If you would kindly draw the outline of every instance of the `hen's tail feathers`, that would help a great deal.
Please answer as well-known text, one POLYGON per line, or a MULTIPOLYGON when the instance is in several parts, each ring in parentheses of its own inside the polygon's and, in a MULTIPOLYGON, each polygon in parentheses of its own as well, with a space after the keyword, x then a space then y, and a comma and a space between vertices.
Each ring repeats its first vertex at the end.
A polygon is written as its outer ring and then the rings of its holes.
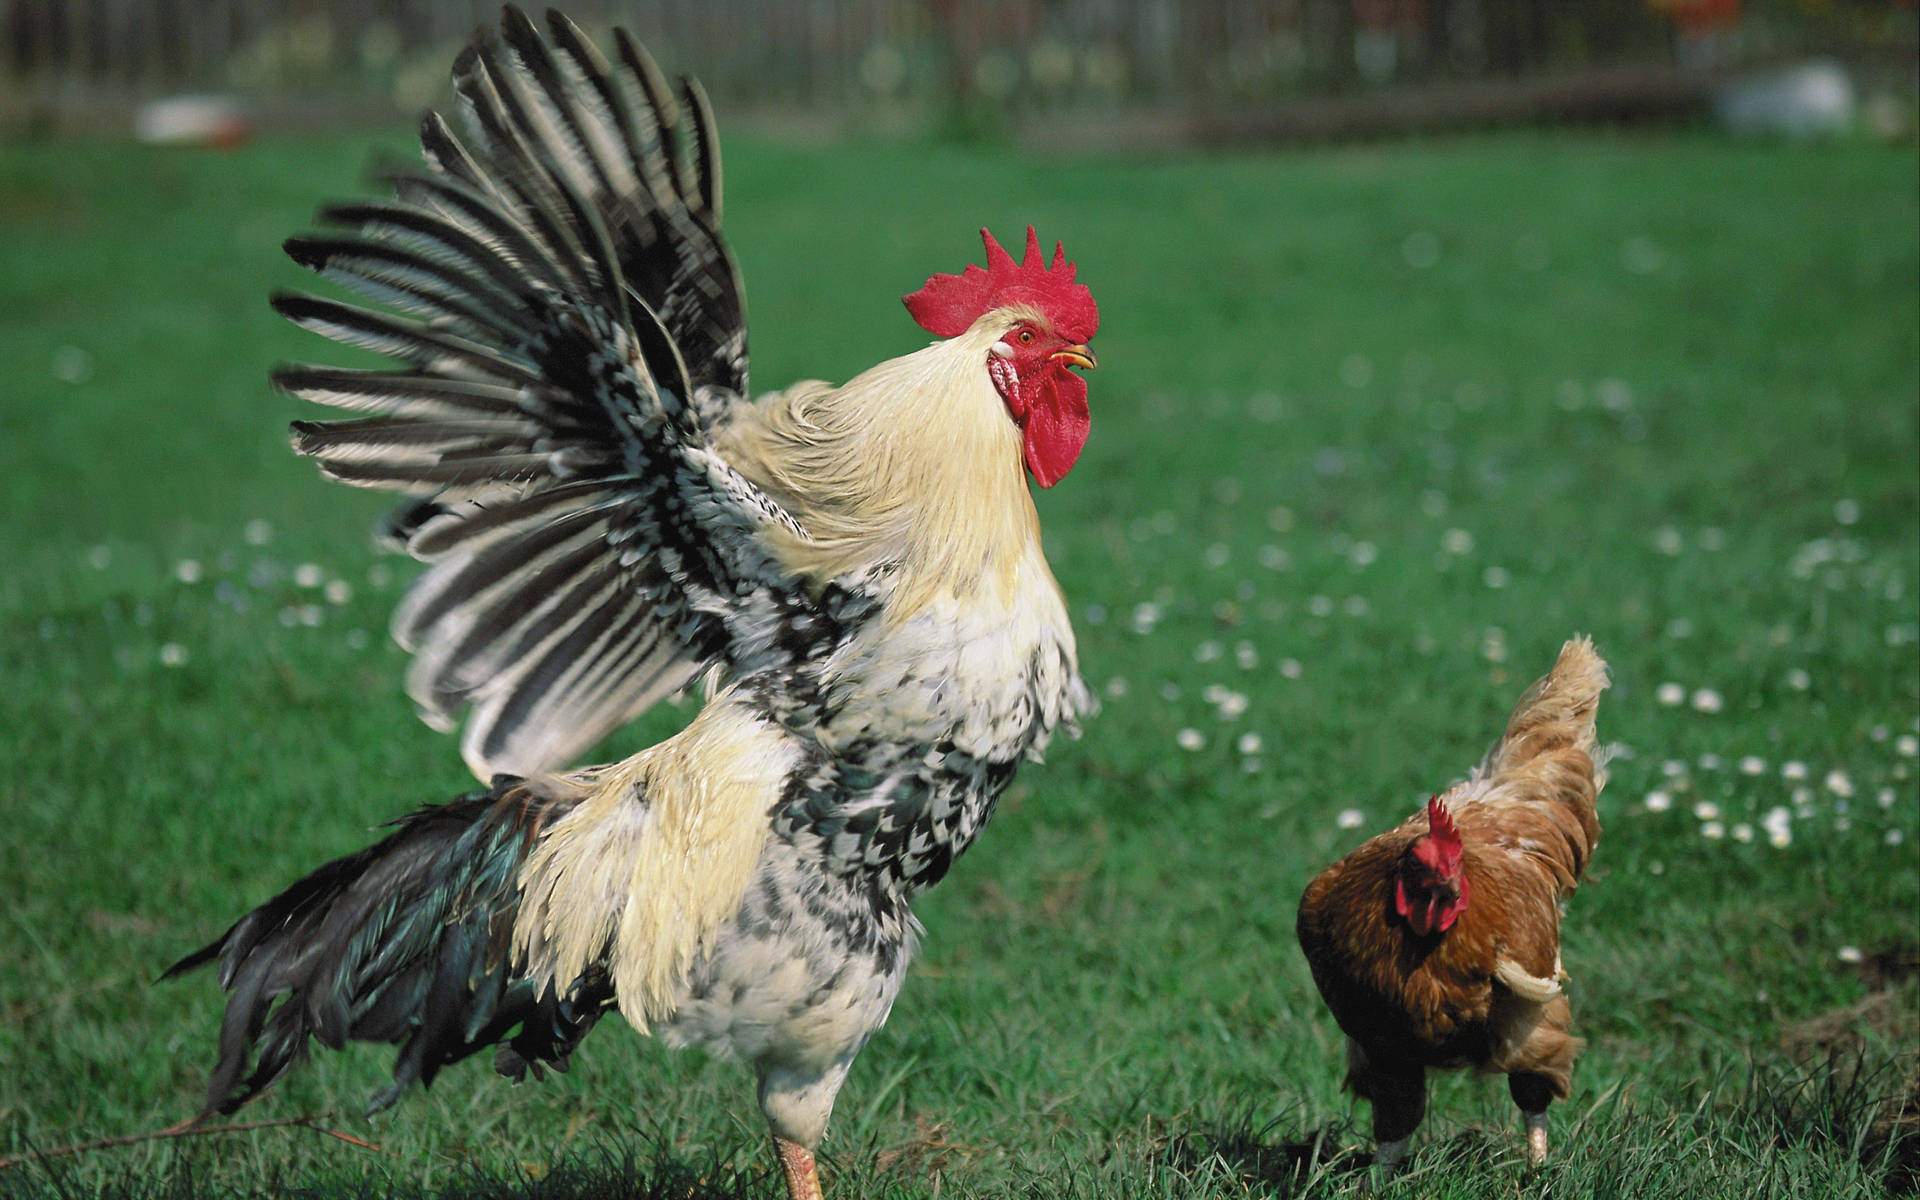
POLYGON ((309 1037, 337 1050, 349 1039, 400 1044, 391 1083, 373 1098, 368 1111, 385 1108, 413 1081, 429 1084, 441 1068, 496 1043, 495 1070, 517 1079, 548 1066, 565 1071, 571 1052, 613 1000, 605 976, 589 973, 565 990, 536 988, 510 956, 519 870, 542 829, 574 806, 581 797, 564 782, 500 778, 493 788, 403 817, 394 832, 372 847, 324 865, 241 919, 218 940, 172 965, 165 978, 217 960, 219 983, 229 996, 201 1118, 232 1112, 265 1090, 305 1055, 309 1037))
POLYGON ((1608 668, 1587 636, 1576 636, 1565 643, 1552 670, 1532 685, 1517 704, 1504 733, 1474 772, 1474 779, 1488 790, 1510 798, 1547 804, 1553 825, 1567 843, 1562 885, 1570 888, 1580 877, 1600 834, 1595 801, 1606 780, 1605 752, 1597 746, 1595 722, 1600 693, 1609 686, 1608 668))

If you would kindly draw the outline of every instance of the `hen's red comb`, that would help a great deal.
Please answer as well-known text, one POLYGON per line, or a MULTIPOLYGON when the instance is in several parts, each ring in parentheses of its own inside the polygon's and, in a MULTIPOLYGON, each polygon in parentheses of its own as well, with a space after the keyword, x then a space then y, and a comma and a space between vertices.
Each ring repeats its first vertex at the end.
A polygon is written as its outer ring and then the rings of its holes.
POLYGON ((1456 863, 1463 851, 1463 845, 1459 831, 1450 812, 1437 793, 1428 801, 1429 835, 1444 859, 1456 863))
POLYGON ((902 298, 917 324, 942 339, 963 333, 986 312, 1012 304, 1028 304, 1040 310, 1058 335, 1083 344, 1098 330, 1098 312, 1089 288, 1074 283, 1075 265, 1067 261, 1058 242, 1050 266, 1041 253, 1035 229, 1029 225, 1024 259, 1017 264, 986 228, 980 231, 987 254, 987 268, 969 265, 961 275, 934 274, 921 289, 902 298))

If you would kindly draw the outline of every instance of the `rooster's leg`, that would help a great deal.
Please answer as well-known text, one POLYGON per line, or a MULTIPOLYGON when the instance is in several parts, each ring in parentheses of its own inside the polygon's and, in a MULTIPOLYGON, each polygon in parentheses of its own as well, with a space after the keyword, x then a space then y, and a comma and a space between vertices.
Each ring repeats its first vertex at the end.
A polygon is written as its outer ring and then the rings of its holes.
POLYGON ((808 1148, 775 1134, 773 1138, 787 1187, 789 1200, 823 1200, 815 1158, 808 1148))
POLYGON ((1528 1163, 1537 1167, 1545 1162, 1548 1154, 1547 1123, 1547 1110, 1554 1096, 1551 1082, 1538 1074, 1516 1073, 1509 1076, 1509 1088, 1511 1096, 1523 1114, 1527 1137, 1526 1152, 1528 1163))
POLYGON ((824 1138, 836 1095, 854 1058, 851 1052, 831 1061, 824 1069, 797 1068, 786 1064, 760 1063, 760 1104, 767 1119, 787 1187, 789 1200, 824 1200, 813 1150, 824 1138))
POLYGON ((1406 1156, 1412 1135, 1423 1119, 1426 1099, 1425 1073, 1423 1067, 1415 1066, 1391 1071, 1369 1068, 1363 1093, 1371 1100, 1373 1113, 1373 1132, 1377 1145, 1375 1163, 1378 1174, 1390 1178, 1406 1156))

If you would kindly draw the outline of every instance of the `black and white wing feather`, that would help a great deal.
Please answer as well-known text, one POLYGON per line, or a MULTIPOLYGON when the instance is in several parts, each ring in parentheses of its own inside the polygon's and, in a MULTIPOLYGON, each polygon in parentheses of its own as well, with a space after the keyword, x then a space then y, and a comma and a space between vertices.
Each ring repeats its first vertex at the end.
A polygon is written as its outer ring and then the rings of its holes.
POLYGON ((454 66, 465 138, 431 114, 421 128, 426 169, 392 173, 395 199, 334 205, 321 218, 348 230, 288 242, 294 260, 384 308, 301 295, 275 297, 280 313, 327 338, 399 359, 389 371, 288 365, 274 375, 285 392, 356 414, 356 420, 294 424, 293 445, 340 481, 411 494, 390 528, 428 567, 395 613, 394 635, 415 654, 407 685, 427 720, 447 728, 470 705, 462 752, 478 775, 529 774, 558 766, 713 664, 737 672, 812 653, 836 634, 836 593, 809 594, 770 558, 763 534, 797 524, 710 448, 708 431, 747 387, 745 341, 738 275, 718 230, 721 184, 709 109, 694 84, 681 85, 694 145, 685 149, 674 97, 645 53, 621 31, 611 64, 565 18, 549 13, 550 42, 517 9, 507 8, 499 34, 482 33, 454 66))

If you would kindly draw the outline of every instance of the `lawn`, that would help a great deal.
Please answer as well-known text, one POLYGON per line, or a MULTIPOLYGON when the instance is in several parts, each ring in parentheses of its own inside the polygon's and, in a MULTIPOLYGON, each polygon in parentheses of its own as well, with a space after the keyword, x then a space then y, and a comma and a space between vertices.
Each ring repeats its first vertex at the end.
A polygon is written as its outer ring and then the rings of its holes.
MULTIPOLYGON (((1021 777, 978 847, 918 909, 930 932, 912 980, 845 1087, 825 1159, 831 1196, 1113 1198, 1351 1195, 1367 1116, 1338 1090, 1342 1044, 1292 939, 1294 903, 1317 870, 1466 769, 1570 632, 1590 632, 1615 669, 1601 734, 1618 745, 1595 872, 1571 905, 1564 953, 1588 1053, 1556 1118, 1557 1164, 1528 1178, 1504 1086, 1472 1077, 1439 1082, 1404 1195, 1828 1197, 1916 1188, 1920 1036, 1920 185, 1914 146, 1746 144, 1690 133, 1509 136, 1286 153, 1100 161, 963 148, 729 143, 727 220, 749 284, 757 386, 848 374, 923 342, 896 298, 978 253, 975 228, 1062 238, 1103 305, 1092 441, 1076 473, 1038 502, 1104 713, 1021 777)), ((355 193, 369 153, 406 147, 395 132, 261 141, 228 155, 76 141, 0 146, 0 762, 0 943, 0 1158, 163 1127, 194 1111, 218 1024, 210 978, 155 984, 157 971, 305 869, 366 843, 372 825, 469 786, 452 742, 413 719, 383 627, 410 567, 369 547, 380 498, 325 484, 283 444, 293 406, 264 385, 272 362, 337 354, 266 310, 269 289, 305 283, 275 248, 323 199, 355 193)), ((737 1064, 667 1052, 608 1021, 565 1076, 512 1090, 476 1060, 371 1122, 356 1114, 385 1077, 383 1047, 323 1057, 244 1115, 263 1121, 309 1114, 378 1152, 299 1125, 110 1149, 0 1171, 0 1196, 251 1194, 761 1197, 776 1192, 750 1080, 737 1064)), ((612 750, 627 751, 684 721, 688 708, 653 713, 612 750)))

